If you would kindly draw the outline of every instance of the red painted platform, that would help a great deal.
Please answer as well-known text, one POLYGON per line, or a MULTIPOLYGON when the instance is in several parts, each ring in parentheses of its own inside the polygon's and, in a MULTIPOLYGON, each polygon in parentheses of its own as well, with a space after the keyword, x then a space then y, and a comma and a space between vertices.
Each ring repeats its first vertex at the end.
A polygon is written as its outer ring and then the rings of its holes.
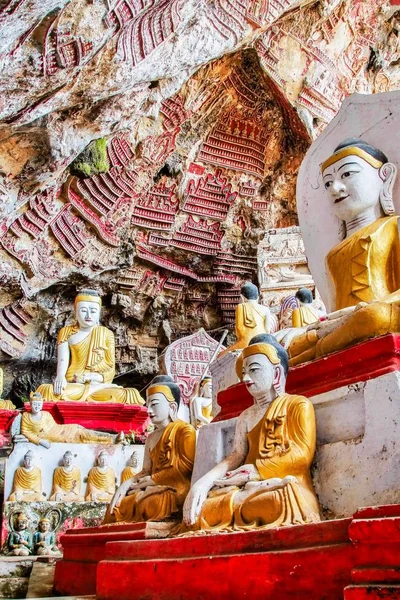
MULTIPOLYGON (((310 397, 330 391, 342 386, 358 382, 363 382, 400 369, 400 335, 389 334, 362 343, 342 351, 334 353, 326 357, 290 369, 285 390, 289 393, 298 394, 310 397)), ((213 421, 226 420, 237 416, 246 408, 252 404, 253 400, 245 385, 241 383, 230 387, 218 394, 218 403, 221 407, 221 411, 213 421)))
MULTIPOLYGON (((148 418, 147 409, 145 406, 119 404, 115 403, 60 402, 54 403, 50 402, 43 403, 43 410, 50 412, 57 423, 62 424, 79 424, 87 428, 103 431, 116 432, 125 432, 134 431, 140 434, 144 432, 149 422, 148 418)), ((25 408, 29 411, 29 403, 25 403, 25 408)))
POLYGON ((96 594, 97 600, 205 600, 246 599, 263 600, 267 598, 317 600, 358 600, 384 598, 398 599, 400 566, 400 504, 359 510, 352 518, 328 521, 320 523, 267 530, 164 539, 143 540, 145 524, 120 525, 67 532, 62 541, 64 545, 64 559, 56 564, 55 592, 60 595, 96 594))

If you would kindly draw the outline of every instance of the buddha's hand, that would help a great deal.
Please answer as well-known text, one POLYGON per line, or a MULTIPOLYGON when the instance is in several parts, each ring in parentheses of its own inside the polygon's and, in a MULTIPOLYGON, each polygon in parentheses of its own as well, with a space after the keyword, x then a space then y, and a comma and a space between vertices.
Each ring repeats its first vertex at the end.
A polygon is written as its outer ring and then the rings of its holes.
POLYGON ((84 383, 103 383, 104 380, 103 375, 93 372, 85 372, 82 378, 84 383))
POLYGON ((67 381, 65 377, 62 377, 57 375, 54 381, 53 388, 54 388, 54 392, 56 395, 60 395, 67 385, 67 381))
POLYGON ((254 465, 250 464, 246 464, 232 471, 228 471, 225 477, 221 479, 215 480, 214 485, 218 487, 233 486, 243 487, 247 483, 251 481, 260 481, 260 476, 257 469, 254 465))
POLYGON ((154 486, 156 485, 154 481, 152 480, 151 476, 145 476, 135 482, 131 485, 127 494, 128 496, 133 494, 139 489, 144 489, 150 486, 154 486))
POLYGON ((42 439, 40 440, 39 441, 39 445, 45 448, 49 449, 51 447, 51 443, 47 440, 46 439, 42 439))
POLYGON ((115 509, 119 505, 121 501, 127 494, 129 489, 132 484, 132 478, 124 482, 116 491, 111 501, 109 509, 110 510, 110 514, 114 514, 113 513, 115 509))
POLYGON ((183 520, 186 525, 190 526, 195 524, 200 514, 203 505, 207 497, 208 492, 211 486, 203 484, 200 479, 197 483, 192 486, 186 498, 183 508, 183 520))

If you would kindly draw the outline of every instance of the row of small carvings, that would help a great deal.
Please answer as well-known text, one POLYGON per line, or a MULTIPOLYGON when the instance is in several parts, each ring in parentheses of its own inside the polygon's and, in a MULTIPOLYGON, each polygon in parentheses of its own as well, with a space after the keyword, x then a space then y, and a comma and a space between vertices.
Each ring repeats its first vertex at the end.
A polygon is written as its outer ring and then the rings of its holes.
MULTIPOLYGON (((52 488, 49 500, 64 502, 81 502, 86 501, 109 502, 116 489, 117 479, 114 469, 108 464, 109 456, 107 452, 102 450, 97 457, 95 466, 90 469, 87 476, 83 480, 87 484, 85 497, 82 492, 82 480, 81 470, 73 462, 73 454, 69 450, 63 455, 62 466, 54 468, 52 488)), ((35 457, 32 451, 28 450, 23 459, 23 465, 17 468, 14 474, 12 491, 7 500, 11 502, 15 501, 30 502, 45 501, 47 494, 43 492, 42 471, 35 463, 35 457)), ((121 474, 121 484, 138 472, 136 452, 133 452, 121 474)))

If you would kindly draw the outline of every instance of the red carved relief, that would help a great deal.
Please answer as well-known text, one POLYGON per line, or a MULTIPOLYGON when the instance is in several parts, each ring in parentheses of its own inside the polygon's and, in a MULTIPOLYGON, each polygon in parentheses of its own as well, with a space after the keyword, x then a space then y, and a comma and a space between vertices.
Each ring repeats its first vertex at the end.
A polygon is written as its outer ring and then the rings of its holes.
POLYGON ((241 276, 247 276, 251 277, 253 273, 255 273, 257 269, 257 258, 247 256, 234 253, 230 251, 228 252, 219 252, 214 263, 214 268, 216 271, 220 271, 239 274, 241 276))
POLYGON ((139 197, 135 205, 132 217, 132 224, 138 226, 148 229, 155 229, 169 232, 173 226, 176 212, 179 204, 179 201, 175 193, 176 185, 168 186, 161 184, 153 186, 146 194, 139 197))
POLYGON ((154 0, 147 1, 145 0, 117 0, 117 1, 112 10, 111 9, 104 19, 105 26, 118 32, 121 29, 130 21, 145 7, 153 4, 154 0))
POLYGON ((82 38, 73 36, 69 30, 58 29, 59 22, 62 10, 53 19, 49 18, 49 23, 45 31, 43 42, 43 55, 42 59, 43 65, 43 73, 46 75, 52 75, 61 69, 73 68, 79 66, 90 53, 93 48, 92 42, 82 40, 82 38))
POLYGON ((165 283, 164 286, 164 290, 166 289, 178 292, 181 292, 185 286, 186 282, 187 281, 183 278, 175 277, 169 277, 165 283))
POLYGON ((106 243, 112 246, 119 246, 120 242, 119 238, 114 233, 110 224, 106 222, 101 218, 91 208, 87 206, 83 199, 74 191, 69 182, 67 185, 68 193, 68 198, 71 204, 80 215, 95 228, 101 239, 106 243))
MULTIPOLYGON (((15 340, 20 343, 25 347, 27 338, 27 334, 24 330, 31 321, 33 316, 27 312, 20 301, 18 301, 4 307, 0 311, 0 328, 15 340)), ((11 342, 12 347, 14 342, 11 342)), ((16 350, 22 350, 20 348, 16 350)))
POLYGON ((222 324, 231 324, 235 322, 235 313, 236 307, 240 302, 240 287, 232 287, 230 288, 219 289, 217 293, 218 302, 222 313, 222 324))
POLYGON ((126 137, 122 136, 116 136, 107 144, 107 151, 108 157, 112 167, 126 167, 133 158, 134 154, 126 137))
POLYGON ((254 197, 259 187, 259 186, 252 182, 252 181, 248 180, 247 182, 241 182, 239 186, 239 195, 243 196, 244 197, 254 197))
POLYGON ((231 184, 227 184, 227 179, 221 176, 221 170, 217 170, 215 174, 209 173, 205 178, 201 177, 197 182, 190 180, 186 192, 183 209, 187 212, 223 221, 226 217, 230 207, 236 199, 237 192, 232 192, 232 188, 231 184))
POLYGON ((210 255, 215 255, 219 250, 224 233, 219 223, 209 223, 204 219, 196 219, 190 215, 182 225, 179 230, 175 231, 170 244, 176 247, 201 254, 210 255))
POLYGON ((51 222, 50 227, 55 237, 67 254, 73 258, 85 247, 87 239, 84 222, 78 217, 72 213, 72 204, 66 204, 56 218, 51 222))
POLYGON ((135 196, 135 186, 138 176, 135 171, 118 167, 112 167, 107 173, 94 176, 86 179, 73 181, 76 185, 77 189, 91 206, 94 209, 102 215, 107 216, 114 208, 117 202, 123 198, 135 196))
POLYGON ((10 226, 10 231, 20 238, 25 231, 35 239, 40 235, 54 216, 57 211, 54 201, 59 192, 54 187, 33 197, 29 202, 29 208, 14 221, 10 226))

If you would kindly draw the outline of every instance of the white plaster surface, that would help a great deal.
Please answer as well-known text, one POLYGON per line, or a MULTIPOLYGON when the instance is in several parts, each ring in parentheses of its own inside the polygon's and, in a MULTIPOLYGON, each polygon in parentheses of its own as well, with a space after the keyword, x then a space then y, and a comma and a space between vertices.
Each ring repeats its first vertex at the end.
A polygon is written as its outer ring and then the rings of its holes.
MULTIPOLYGON (((312 471, 314 484, 324 515, 330 518, 350 517, 359 507, 400 502, 400 372, 394 372, 363 383, 356 383, 310 398, 315 408, 317 427, 317 450, 312 471)), ((236 418, 214 423, 200 429, 198 439, 192 483, 196 481, 227 455, 232 449, 236 418)))
POLYGON ((138 472, 142 467, 144 453, 144 445, 132 445, 124 446, 119 444, 110 446, 86 444, 72 444, 52 443, 50 449, 27 442, 16 443, 6 465, 4 487, 4 497, 7 501, 12 491, 13 479, 15 471, 19 466, 23 466, 23 457, 28 450, 32 451, 35 457, 35 464, 41 469, 42 475, 43 491, 48 499, 51 494, 54 468, 62 465, 63 454, 69 449, 74 455, 73 464, 79 467, 81 471, 81 489, 84 495, 86 491, 86 485, 83 481, 88 475, 89 471, 95 464, 96 458, 100 451, 105 450, 109 456, 109 466, 115 470, 118 486, 120 482, 120 476, 134 450, 138 461, 138 472))
POLYGON ((238 351, 229 352, 211 363, 210 370, 212 377, 213 399, 213 405, 212 414, 214 418, 222 410, 217 401, 218 393, 239 382, 235 369, 236 358, 241 354, 241 350, 236 350, 238 351))
MULTIPOLYGON (((329 157, 339 143, 350 137, 359 137, 382 150, 400 170, 400 148, 396 134, 400 113, 400 91, 367 95, 354 94, 345 99, 338 114, 311 146, 302 162, 297 182, 297 208, 300 226, 310 270, 316 285, 328 310, 334 310, 334 295, 325 261, 327 253, 343 239, 341 221, 333 214, 330 204, 330 200, 324 189, 320 167, 321 163, 329 157)), ((400 177, 397 176, 393 192, 396 214, 400 214, 400 177)))

